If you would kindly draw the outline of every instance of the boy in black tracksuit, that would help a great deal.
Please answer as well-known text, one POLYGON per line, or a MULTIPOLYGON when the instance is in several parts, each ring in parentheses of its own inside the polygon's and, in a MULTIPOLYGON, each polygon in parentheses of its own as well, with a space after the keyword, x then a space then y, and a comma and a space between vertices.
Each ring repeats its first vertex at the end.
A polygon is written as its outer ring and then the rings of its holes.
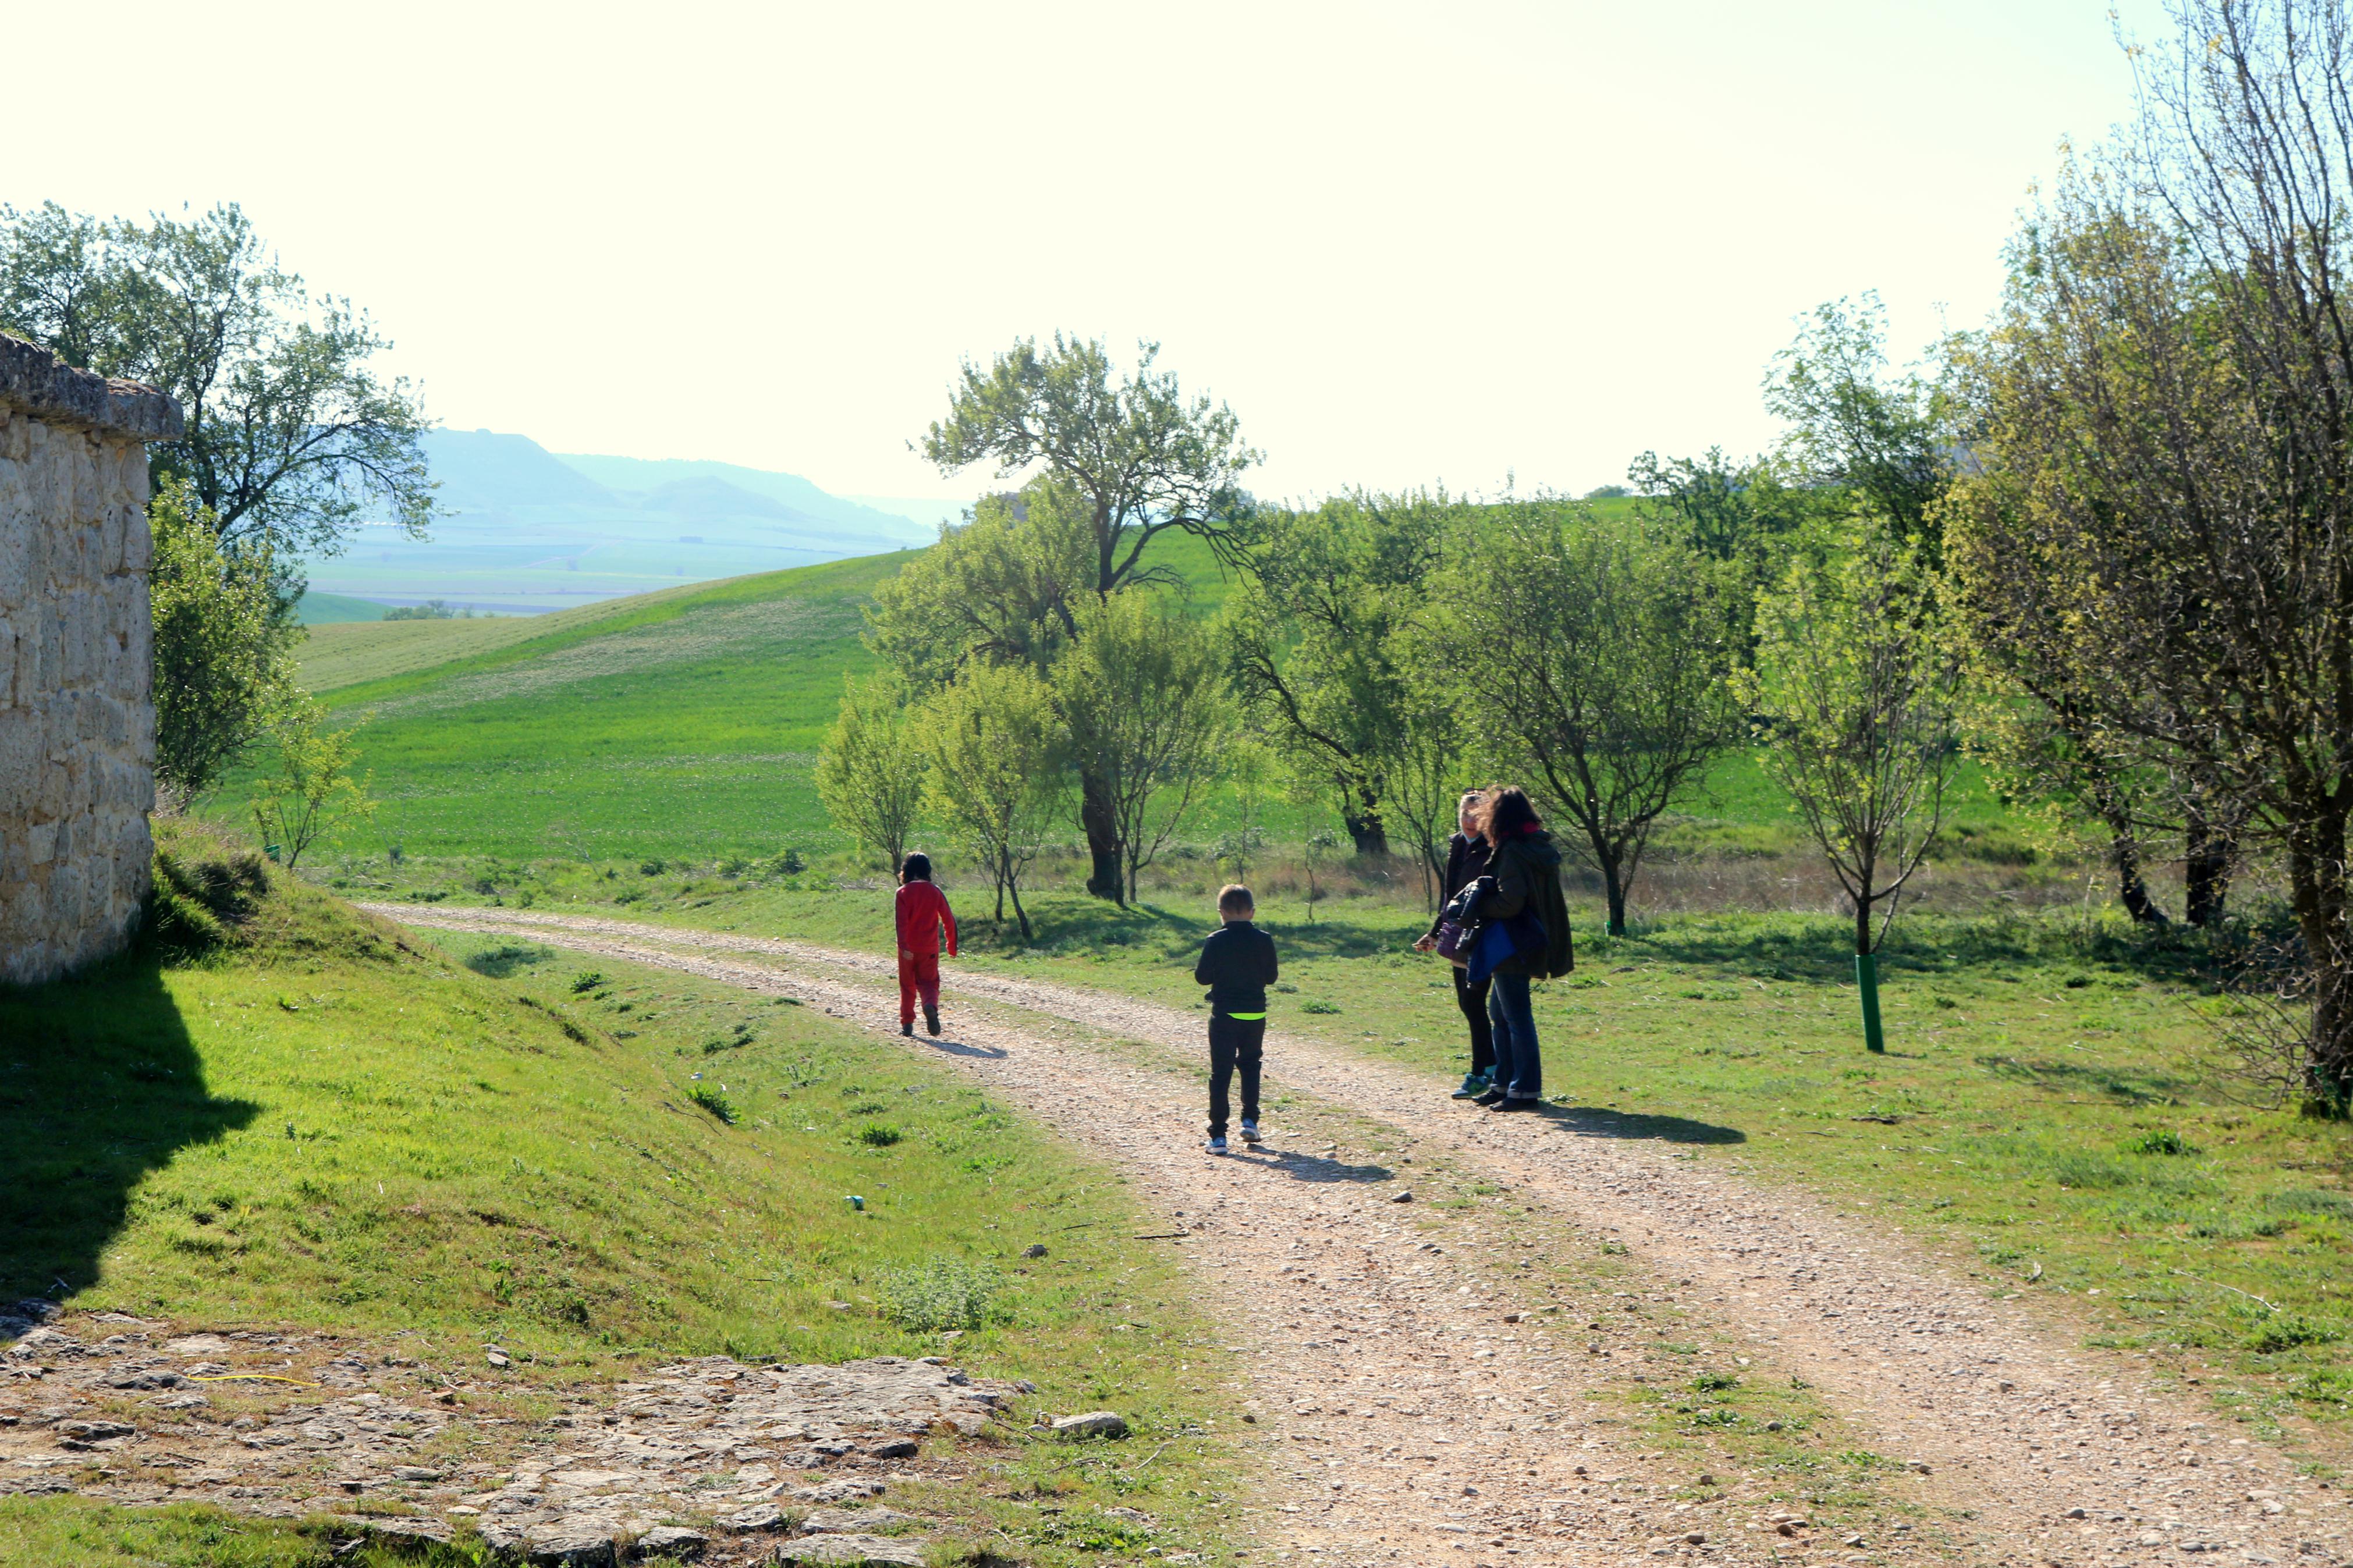
POLYGON ((1229 1080, 1239 1068, 1241 1080, 1242 1110, 1240 1131, 1245 1142, 1259 1142, 1259 1097, 1266 1011, 1266 988, 1279 977, 1272 938, 1253 925, 1254 900, 1248 888, 1229 884, 1219 893, 1219 909, 1224 925, 1206 941, 1196 968, 1196 983, 1208 987, 1210 1058, 1208 1152, 1221 1154, 1227 1152, 1229 1080))

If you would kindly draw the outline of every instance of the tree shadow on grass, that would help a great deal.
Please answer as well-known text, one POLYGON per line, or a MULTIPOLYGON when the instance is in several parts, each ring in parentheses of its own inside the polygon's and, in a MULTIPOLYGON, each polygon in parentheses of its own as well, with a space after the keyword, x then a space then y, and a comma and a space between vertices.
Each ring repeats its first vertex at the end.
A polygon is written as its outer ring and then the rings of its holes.
POLYGON ((87 1288, 100 1277, 101 1256, 124 1225, 131 1194, 146 1177, 190 1147, 210 1142, 250 1122, 259 1108, 248 1101, 215 1099, 206 1086, 201 1060, 153 956, 131 956, 112 961, 70 979, 34 987, 0 987, 0 1319, 8 1302, 22 1297, 57 1298, 87 1288))
POLYGON ((1747 1141, 1741 1130, 1677 1116, 1625 1112, 1605 1108, 1546 1104, 1539 1112, 1556 1131, 1582 1136, 1626 1140, 1647 1140, 1685 1144, 1738 1144, 1747 1141))
MULTIPOLYGON (((1053 893, 1029 900, 1034 936, 1026 943, 1010 920, 999 927, 977 912, 965 919, 960 931, 965 945, 1006 956, 1031 950, 1060 957, 1092 952, 1125 951, 1161 954, 1171 963, 1189 957, 1219 924, 1212 907, 1174 909, 1140 901, 1124 909, 1084 895, 1053 893)), ((1374 928, 1326 918, 1313 925, 1289 921, 1262 923, 1275 935, 1285 960, 1361 956, 1403 952, 1418 931, 1374 928)))
MULTIPOLYGON (((2213 946, 2204 935, 2187 927, 2082 930, 2078 925, 2012 915, 1965 916, 1914 913, 1895 926, 1878 953, 1883 984, 1978 971, 2021 980, 2028 971, 2108 972, 2162 983, 2190 985, 2208 982, 2217 963, 2213 946)), ((1580 967, 1606 969, 1654 961, 1722 969, 1730 976, 1803 984, 1853 986, 1852 922, 1841 917, 1771 912, 1689 915, 1641 925, 1626 937, 1590 936, 1579 954, 1580 967)))

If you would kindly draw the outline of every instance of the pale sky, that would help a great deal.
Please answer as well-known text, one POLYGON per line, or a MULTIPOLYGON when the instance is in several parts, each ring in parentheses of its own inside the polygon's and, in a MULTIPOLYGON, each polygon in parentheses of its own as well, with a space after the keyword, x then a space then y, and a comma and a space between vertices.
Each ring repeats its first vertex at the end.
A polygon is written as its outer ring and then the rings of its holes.
MULTIPOLYGON (((1254 488, 1286 498, 1359 485, 1586 489, 1620 479, 1636 451, 1755 450, 1772 437, 1757 385, 1795 316, 1824 300, 1875 287, 1891 306, 1900 357, 1986 314, 2000 286, 2000 247, 2063 137, 2096 142, 2129 106, 2105 0, 1695 0, 1692 3, 1008 5, 266 5, 174 3, 13 11, 10 150, 0 161, 0 200, 111 214, 239 201, 291 268, 369 308, 444 424, 525 433, 554 450, 721 459, 801 473, 836 492, 968 497, 983 476, 944 480, 905 447, 939 413, 958 363, 1055 330, 1164 343, 1164 363, 1231 405, 1268 460, 1254 488)), ((2156 35, 2151 0, 2124 9, 2156 35)))

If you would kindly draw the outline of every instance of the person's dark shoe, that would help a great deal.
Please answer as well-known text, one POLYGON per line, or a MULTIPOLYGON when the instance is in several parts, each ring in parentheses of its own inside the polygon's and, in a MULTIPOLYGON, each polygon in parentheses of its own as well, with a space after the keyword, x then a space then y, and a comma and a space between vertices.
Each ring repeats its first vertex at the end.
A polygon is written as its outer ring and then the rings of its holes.
POLYGON ((912 1020, 902 1021, 901 1027, 902 1036, 912 1037, 913 1031, 912 1020))
POLYGON ((1535 1097, 1506 1097, 1494 1106, 1494 1110, 1511 1111, 1532 1111, 1541 1109, 1541 1099, 1535 1097))
POLYGON ((1495 1087, 1491 1087, 1476 1097, 1472 1103, 1481 1106, 1493 1107, 1503 1102, 1506 1097, 1503 1089, 1495 1087))
POLYGON ((934 1007, 925 1006, 923 1010, 925 1024, 928 1033, 935 1037, 941 1035, 941 1023, 938 1010, 934 1007))

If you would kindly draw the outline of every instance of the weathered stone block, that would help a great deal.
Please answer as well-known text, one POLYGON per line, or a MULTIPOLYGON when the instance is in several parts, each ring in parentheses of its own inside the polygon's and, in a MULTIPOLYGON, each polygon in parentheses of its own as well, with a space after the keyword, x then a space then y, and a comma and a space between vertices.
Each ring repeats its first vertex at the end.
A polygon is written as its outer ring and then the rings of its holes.
POLYGON ((120 948, 149 888, 154 726, 148 574, 153 556, 144 443, 181 434, 180 411, 159 391, 74 370, 24 342, 0 334, 0 980, 37 983, 120 948))

